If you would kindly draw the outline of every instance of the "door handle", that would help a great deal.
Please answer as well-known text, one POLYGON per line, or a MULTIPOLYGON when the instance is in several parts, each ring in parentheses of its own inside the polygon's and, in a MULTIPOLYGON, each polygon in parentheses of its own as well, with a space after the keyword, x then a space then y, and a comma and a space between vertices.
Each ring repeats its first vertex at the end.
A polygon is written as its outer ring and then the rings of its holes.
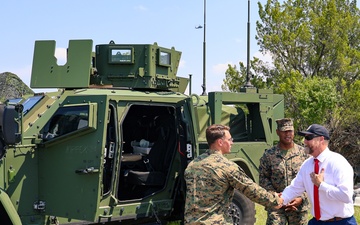
POLYGON ((99 169, 95 169, 94 167, 87 167, 89 168, 75 170, 75 173, 80 174, 88 174, 99 173, 99 169))

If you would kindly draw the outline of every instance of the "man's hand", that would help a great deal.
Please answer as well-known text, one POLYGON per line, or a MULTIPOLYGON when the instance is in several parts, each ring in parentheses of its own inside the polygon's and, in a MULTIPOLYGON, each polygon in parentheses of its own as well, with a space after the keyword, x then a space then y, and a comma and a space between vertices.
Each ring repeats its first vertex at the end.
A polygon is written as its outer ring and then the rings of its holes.
POLYGON ((324 168, 322 168, 320 173, 319 174, 315 174, 313 171, 310 175, 311 180, 314 184, 315 185, 319 187, 322 181, 323 183, 324 179, 324 168))
POLYGON ((283 200, 284 202, 283 198, 280 197, 281 196, 281 192, 280 194, 278 193, 277 193, 279 197, 278 203, 278 205, 273 207, 275 209, 280 209, 283 205, 283 200))
POLYGON ((288 203, 285 207, 285 211, 296 211, 299 209, 297 208, 300 204, 301 206, 302 200, 302 198, 300 197, 298 197, 294 199, 288 203))

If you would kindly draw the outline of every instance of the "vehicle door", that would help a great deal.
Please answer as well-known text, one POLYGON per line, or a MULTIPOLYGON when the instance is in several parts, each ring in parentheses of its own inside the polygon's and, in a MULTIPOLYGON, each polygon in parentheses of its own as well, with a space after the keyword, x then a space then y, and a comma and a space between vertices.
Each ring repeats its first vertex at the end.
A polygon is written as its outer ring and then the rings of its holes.
POLYGON ((51 117, 42 130, 43 142, 38 148, 39 156, 39 201, 43 203, 44 209, 48 214, 61 217, 78 219, 80 220, 95 221, 96 213, 102 193, 102 177, 105 143, 104 133, 105 133, 107 117, 108 115, 105 97, 84 96, 80 97, 73 97, 65 100, 66 104, 60 106, 57 110, 51 117))

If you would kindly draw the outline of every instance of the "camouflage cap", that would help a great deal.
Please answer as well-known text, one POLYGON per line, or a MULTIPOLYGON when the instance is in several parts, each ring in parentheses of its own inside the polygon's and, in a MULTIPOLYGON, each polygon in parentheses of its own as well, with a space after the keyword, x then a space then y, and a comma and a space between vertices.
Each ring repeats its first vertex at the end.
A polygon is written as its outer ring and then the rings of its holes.
POLYGON ((294 130, 293 123, 292 119, 288 118, 282 118, 284 119, 280 119, 276 120, 277 125, 277 129, 280 131, 283 131, 294 130))

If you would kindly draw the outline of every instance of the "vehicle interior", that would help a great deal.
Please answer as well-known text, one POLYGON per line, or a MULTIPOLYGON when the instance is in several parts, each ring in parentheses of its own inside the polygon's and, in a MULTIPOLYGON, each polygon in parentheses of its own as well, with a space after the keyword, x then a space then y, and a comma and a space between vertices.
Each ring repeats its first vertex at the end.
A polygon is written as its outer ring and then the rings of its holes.
POLYGON ((177 130, 175 108, 167 106, 132 105, 122 123, 121 129, 122 137, 122 150, 120 170, 120 174, 118 196, 119 200, 125 200, 145 197, 163 189, 166 183, 170 167, 174 154, 177 150, 177 130))

